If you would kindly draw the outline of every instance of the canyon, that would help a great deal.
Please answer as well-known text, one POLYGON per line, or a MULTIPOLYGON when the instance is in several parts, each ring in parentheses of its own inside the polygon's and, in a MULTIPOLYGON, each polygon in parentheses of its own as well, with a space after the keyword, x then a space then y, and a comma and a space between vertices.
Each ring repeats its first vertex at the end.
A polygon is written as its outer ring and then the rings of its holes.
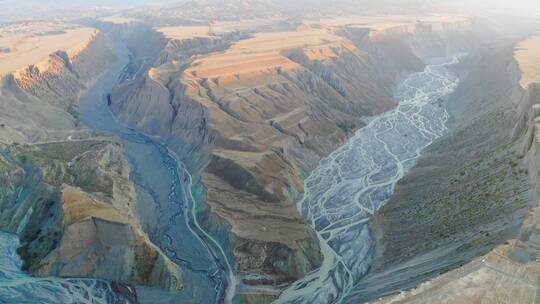
MULTIPOLYGON (((450 303, 484 301, 501 301, 521 303, 534 303, 537 297, 538 249, 536 241, 537 186, 536 151, 537 133, 534 121, 535 114, 537 71, 532 68, 537 59, 537 38, 533 36, 514 43, 483 59, 483 63, 471 72, 471 81, 479 76, 488 91, 492 92, 490 103, 484 112, 473 118, 463 115, 465 123, 438 146, 430 148, 414 173, 418 176, 425 174, 435 174, 435 170, 449 170, 433 166, 434 159, 445 156, 441 154, 441 148, 458 147, 465 141, 474 144, 461 152, 463 158, 469 160, 464 167, 450 173, 449 183, 442 182, 438 187, 450 192, 435 200, 447 200, 453 186, 460 179, 467 179, 471 187, 463 190, 464 198, 454 200, 459 207, 454 210, 448 208, 445 213, 457 213, 453 218, 460 221, 460 226, 471 227, 458 233, 447 233, 454 225, 444 224, 435 229, 431 227, 433 244, 411 253, 413 263, 424 263, 430 259, 437 259, 439 249, 459 252, 453 261, 446 261, 438 267, 448 267, 453 264, 461 267, 426 282, 411 290, 382 299, 380 303, 418 303, 433 302, 450 303), (507 75, 508 79, 494 77, 492 81, 485 73, 494 69, 494 63, 510 71, 507 75), (462 215, 457 215, 459 209, 468 207, 474 210, 475 216, 467 219, 462 215), (480 196, 496 196, 484 203, 480 196), (492 119, 494 114, 499 118, 484 126, 479 126, 492 119), (464 200, 474 198, 472 204, 464 200), (461 171, 472 166, 473 170, 461 171), (468 136, 464 137, 462 132, 468 132, 468 136), (502 132, 492 132, 497 128, 502 132), (439 247, 435 251, 433 245, 439 247)), ((401 211, 383 209, 380 220, 375 222, 385 234, 392 238, 387 229, 395 219, 392 213, 401 211)), ((411 194, 408 189, 420 179, 404 180, 402 188, 398 188, 396 194, 412 197, 423 195, 422 193, 411 194)), ((391 272, 393 261, 382 256, 380 266, 391 272)), ((483 101, 479 98, 472 101, 469 105, 479 107, 483 101)), ((422 225, 431 225, 426 222, 417 223, 415 229, 422 225)), ((400 230, 402 236, 411 232, 400 230)), ((428 267, 423 269, 428 273, 433 269, 428 267)), ((432 200, 429 204, 440 204, 432 200)), ((406 213, 410 207, 402 208, 406 213)), ((387 242, 383 236, 381 242, 387 242)), ((374 280, 388 279, 380 277, 374 280)), ((399 250, 394 247, 388 250, 399 250)))
POLYGON ((220 47, 218 37, 192 37, 201 31, 166 28, 159 31, 172 35, 163 52, 156 55, 158 66, 151 67, 146 74, 118 86, 112 94, 112 111, 121 119, 159 138, 180 155, 193 155, 182 160, 203 187, 199 195, 206 205, 202 220, 207 231, 220 231, 225 224, 230 234, 226 236, 240 282, 239 289, 244 290, 247 298, 261 297, 271 299, 280 294, 277 288, 302 277, 322 263, 317 240, 298 212, 296 203, 304 189, 303 181, 323 157, 345 142, 362 123, 356 118, 376 115, 396 106, 392 94, 393 85, 398 81, 396 75, 422 69, 423 63, 419 56, 432 56, 421 49, 429 44, 443 43, 446 35, 463 33, 462 39, 451 45, 440 46, 438 50, 444 56, 449 49, 461 50, 473 35, 467 33, 468 20, 445 18, 403 24, 405 18, 397 18, 396 26, 371 33, 364 28, 351 26, 333 25, 325 29, 316 29, 313 25, 297 27, 294 31, 255 34, 252 38, 235 41, 236 37, 224 34, 231 46, 216 54, 213 48, 220 47), (178 46, 208 45, 209 55, 199 55, 192 62, 182 63, 185 50, 178 50, 178 46), (386 70, 376 61, 394 48, 385 42, 403 46, 403 56, 394 56, 397 66, 389 62, 386 70), (425 37, 417 28, 436 27, 434 31, 426 30, 425 37), (366 51, 374 47, 373 55, 366 51), (401 63, 402 57, 410 60, 401 63))
MULTIPOLYGON (((534 20, 493 20, 462 15, 411 13, 360 14, 354 11, 316 16, 318 4, 299 15, 299 8, 276 1, 232 1, 223 8, 209 0, 194 4, 113 12, 104 17, 59 21, 24 21, 2 25, 0 35, 0 228, 5 245, 0 252, 0 302, 13 303, 26 300, 96 303, 354 303, 377 301, 382 303, 471 302, 504 297, 524 303, 533 303, 537 292, 537 214, 536 107, 539 40, 533 35, 539 24, 534 20)), ((343 12, 340 1, 333 6, 343 12)))

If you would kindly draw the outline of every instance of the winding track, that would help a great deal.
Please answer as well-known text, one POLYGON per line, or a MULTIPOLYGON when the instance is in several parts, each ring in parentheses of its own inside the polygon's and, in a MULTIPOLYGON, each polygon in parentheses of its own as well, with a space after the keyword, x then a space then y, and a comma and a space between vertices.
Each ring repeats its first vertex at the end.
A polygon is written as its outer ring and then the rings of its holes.
POLYGON ((373 214, 388 200, 394 189, 395 185, 414 164, 422 150, 444 134, 448 114, 441 104, 441 98, 450 93, 457 87, 458 79, 444 67, 458 62, 458 56, 442 63, 429 65, 422 72, 414 73, 405 79, 397 90, 400 102, 396 108, 371 119, 369 123, 352 137, 349 142, 321 161, 319 165, 305 181, 305 191, 302 200, 298 202, 298 207, 303 216, 315 231, 320 243, 323 259, 322 266, 286 289, 275 303, 341 303, 370 267, 374 250, 374 243, 367 225, 373 214))

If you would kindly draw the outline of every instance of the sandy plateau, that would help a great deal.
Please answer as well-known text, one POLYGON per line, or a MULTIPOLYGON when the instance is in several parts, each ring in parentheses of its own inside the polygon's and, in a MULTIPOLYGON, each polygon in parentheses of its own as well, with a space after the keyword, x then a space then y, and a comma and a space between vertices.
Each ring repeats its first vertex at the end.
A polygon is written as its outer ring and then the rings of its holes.
POLYGON ((170 26, 156 28, 157 31, 163 33, 167 38, 179 40, 204 37, 205 38, 219 38, 219 35, 226 34, 238 31, 245 32, 260 31, 261 28, 266 27, 272 28, 273 26, 283 20, 270 18, 268 19, 240 20, 238 21, 221 21, 211 22, 207 25, 170 26))
POLYGON ((424 24, 437 25, 464 22, 469 19, 465 17, 439 15, 428 16, 396 15, 364 16, 358 16, 352 15, 333 18, 325 18, 318 20, 306 19, 303 23, 310 25, 322 25, 328 27, 336 27, 351 26, 370 29, 372 31, 381 31, 396 27, 406 27, 412 31, 417 24, 424 24))
POLYGON ((92 28, 58 22, 30 22, 26 23, 18 23, 0 28, 0 76, 5 75, 32 64, 46 65, 46 60, 49 55, 59 50, 64 50, 71 56, 75 56, 87 43, 95 33, 95 29, 92 28))
POLYGON ((530 83, 540 83, 540 36, 535 36, 523 41, 517 45, 515 56, 522 74, 520 82, 521 85, 525 90, 530 83))
POLYGON ((194 80, 211 79, 215 84, 226 85, 245 80, 253 79, 268 74, 276 74, 280 72, 289 72, 299 69, 300 65, 287 58, 286 51, 300 49, 310 61, 315 60, 321 61, 338 56, 338 52, 344 49, 352 52, 357 48, 347 39, 335 35, 325 30, 308 28, 308 29, 291 32, 259 33, 252 38, 241 41, 235 44, 224 53, 212 55, 195 61, 192 67, 185 72, 186 81, 194 80))
MULTIPOLYGON (((365 28, 374 33, 381 32, 394 28, 403 28, 412 33, 418 24, 427 24, 434 27, 468 21, 466 17, 446 16, 351 16, 313 20, 304 20, 304 24, 291 31, 278 31, 254 33, 251 38, 240 40, 225 51, 200 58, 193 63, 191 68, 187 69, 184 74, 185 79, 189 81, 195 80, 208 79, 219 85, 225 85, 244 80, 248 80, 266 74, 275 74, 279 71, 283 72, 298 69, 299 65, 288 58, 288 51, 301 49, 310 61, 316 60, 321 61, 339 56, 340 50, 355 51, 356 46, 349 40, 333 32, 348 27, 365 28)), ((263 20, 218 22, 205 26, 162 27, 157 30, 162 33, 168 38, 178 40, 201 38, 218 39, 219 35, 241 30, 246 31, 254 31, 264 25, 269 25, 273 21, 263 20)))

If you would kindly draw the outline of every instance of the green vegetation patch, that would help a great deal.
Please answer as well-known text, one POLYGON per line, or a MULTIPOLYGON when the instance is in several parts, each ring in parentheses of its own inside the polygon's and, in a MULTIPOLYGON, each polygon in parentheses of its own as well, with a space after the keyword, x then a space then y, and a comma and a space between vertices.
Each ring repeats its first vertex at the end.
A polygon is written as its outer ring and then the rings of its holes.
POLYGON ((107 174, 99 170, 97 162, 88 162, 80 156, 86 155, 91 158, 98 155, 99 151, 112 142, 95 140, 90 140, 86 141, 82 141, 51 143, 43 144, 35 146, 18 146, 14 152, 20 162, 23 163, 30 162, 29 165, 37 167, 42 173, 44 182, 50 185, 57 187, 66 184, 79 187, 86 191, 93 192, 100 192, 111 196, 113 191, 112 187, 113 181, 107 174))
POLYGON ((0 157, 0 173, 6 172, 11 170, 14 167, 11 165, 6 161, 0 157))
POLYGON ((337 127, 339 127, 342 131, 346 133, 355 129, 356 127, 357 126, 353 123, 348 121, 342 121, 337 123, 337 127))
POLYGON ((77 156, 85 152, 102 148, 106 146, 109 142, 105 141, 91 140, 86 141, 63 142, 55 143, 50 143, 38 145, 39 149, 39 152, 35 152, 42 158, 49 159, 55 159, 63 161, 70 161, 77 156))

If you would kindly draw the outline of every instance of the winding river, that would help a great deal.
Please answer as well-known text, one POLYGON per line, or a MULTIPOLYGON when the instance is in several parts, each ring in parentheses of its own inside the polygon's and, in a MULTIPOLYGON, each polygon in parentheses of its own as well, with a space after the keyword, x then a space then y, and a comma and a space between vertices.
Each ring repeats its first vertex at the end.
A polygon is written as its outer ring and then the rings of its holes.
POLYGON ((399 103, 396 108, 373 118, 344 145, 323 160, 305 181, 305 193, 298 205, 300 212, 316 233, 319 240, 323 256, 322 266, 295 283, 284 291, 276 303, 341 303, 358 282, 369 270, 374 252, 374 243, 367 224, 375 213, 390 197, 398 180, 402 178, 407 171, 413 167, 422 150, 445 133, 448 114, 442 104, 442 98, 452 92, 458 84, 458 79, 446 67, 457 62, 459 57, 450 58, 441 59, 426 66, 424 70, 410 75, 398 87, 396 96, 399 103))
POLYGON ((176 294, 164 294, 156 290, 140 288, 139 293, 141 302, 151 303, 158 298, 163 298, 172 303, 183 301, 198 303, 214 303, 231 302, 235 286, 233 273, 225 252, 220 243, 200 227, 195 213, 194 200, 192 193, 192 177, 176 155, 155 138, 151 138, 134 129, 127 126, 116 120, 107 105, 107 95, 119 79, 127 79, 124 68, 128 63, 128 52, 122 44, 116 50, 119 60, 80 101, 81 120, 92 129, 111 133, 125 140, 125 152, 132 165, 131 178, 136 186, 138 198, 137 212, 141 222, 152 241, 160 247, 170 259, 181 266, 184 290, 176 294))
MULTIPOLYGON (((225 251, 218 241, 200 227, 194 208, 194 200, 191 190, 193 181, 191 176, 175 154, 160 143, 159 139, 151 138, 117 121, 108 106, 107 95, 120 80, 129 78, 125 69, 129 60, 129 51, 120 43, 115 50, 118 60, 94 85, 81 96, 79 108, 80 118, 86 125, 97 132, 103 132, 117 136, 124 141, 124 151, 132 166, 131 179, 135 182, 138 205, 135 212, 152 241, 158 245, 170 259, 181 266, 184 289, 177 293, 167 293, 156 289, 139 287, 137 291, 140 303, 231 303, 235 290, 235 279, 225 251)), ((21 262, 15 251, 19 244, 16 235, 0 234, 0 241, 3 245, 0 249, 0 303, 116 303, 118 299, 109 282, 89 279, 34 278, 20 270, 21 262), (1 298, 10 295, 9 299, 1 298)))

